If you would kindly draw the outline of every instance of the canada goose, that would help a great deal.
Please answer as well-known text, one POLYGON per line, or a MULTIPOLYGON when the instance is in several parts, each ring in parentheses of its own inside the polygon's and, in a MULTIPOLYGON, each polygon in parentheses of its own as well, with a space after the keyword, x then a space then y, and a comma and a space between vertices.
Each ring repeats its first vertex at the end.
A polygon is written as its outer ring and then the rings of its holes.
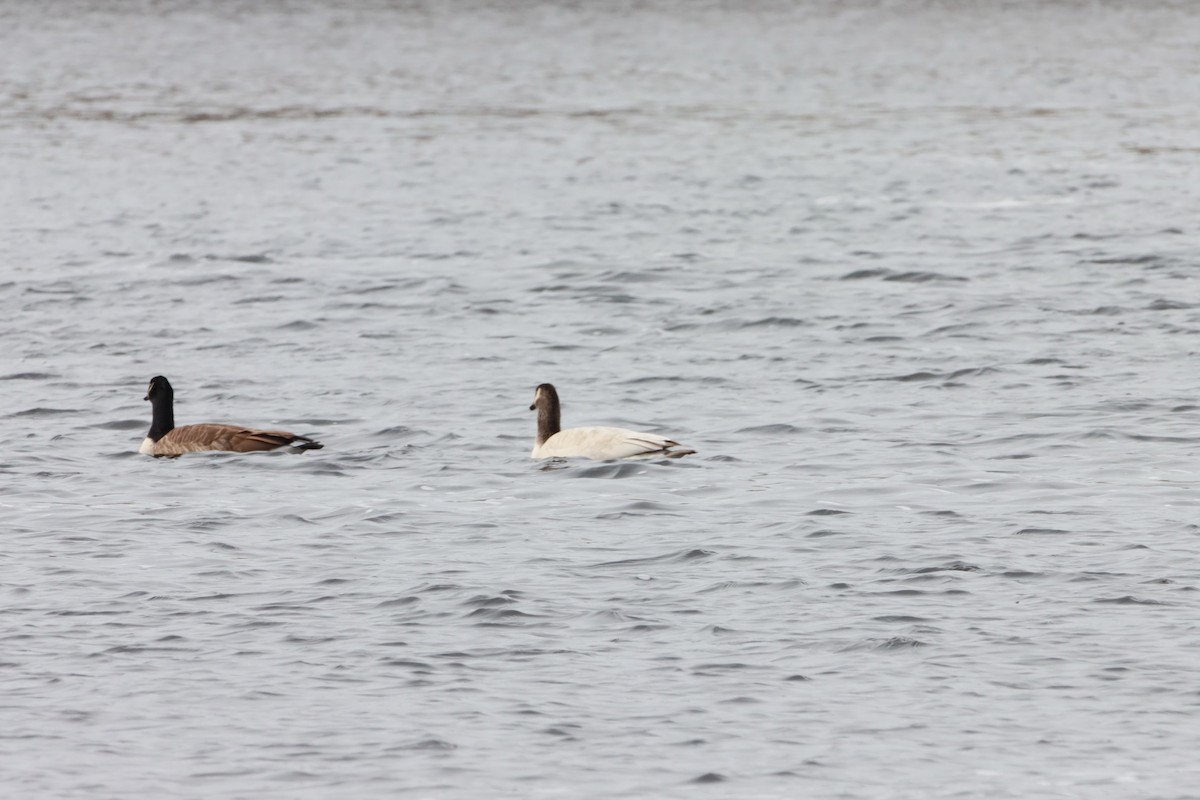
POLYGON ((175 428, 173 410, 173 388, 164 376, 155 376, 150 382, 145 400, 152 402, 153 414, 152 423, 147 436, 139 448, 140 453, 156 456, 178 456, 188 452, 209 451, 251 452, 272 450, 290 445, 297 451, 322 448, 321 444, 310 438, 283 431, 258 430, 229 424, 203 423, 175 428))
POLYGON ((538 410, 538 428, 536 444, 531 453, 531 458, 576 457, 603 460, 657 456, 675 458, 694 453, 692 449, 682 448, 677 442, 656 434, 639 432, 615 427, 585 427, 562 430, 560 426, 560 403, 555 387, 547 383, 536 387, 534 401, 529 410, 538 410))

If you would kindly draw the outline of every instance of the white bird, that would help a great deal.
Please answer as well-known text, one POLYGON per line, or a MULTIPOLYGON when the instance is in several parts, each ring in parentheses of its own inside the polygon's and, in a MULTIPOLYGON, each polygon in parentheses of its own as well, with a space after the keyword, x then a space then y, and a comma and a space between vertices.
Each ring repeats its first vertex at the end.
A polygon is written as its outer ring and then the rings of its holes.
POLYGON ((617 427, 585 427, 562 430, 560 423, 560 403, 555 387, 547 383, 536 387, 534 401, 529 410, 538 410, 538 427, 536 444, 531 453, 531 458, 580 457, 596 460, 606 460, 645 457, 660 457, 675 458, 694 453, 692 449, 684 448, 675 441, 656 434, 639 432, 617 427))
POLYGON ((165 377, 157 376, 151 379, 145 399, 152 402, 152 424, 147 436, 139 449, 140 453, 156 456, 178 456, 188 452, 215 451, 253 452, 271 450, 292 445, 294 450, 320 449, 323 445, 310 438, 283 431, 260 430, 234 425, 214 423, 204 423, 175 427, 173 411, 173 388, 165 377))

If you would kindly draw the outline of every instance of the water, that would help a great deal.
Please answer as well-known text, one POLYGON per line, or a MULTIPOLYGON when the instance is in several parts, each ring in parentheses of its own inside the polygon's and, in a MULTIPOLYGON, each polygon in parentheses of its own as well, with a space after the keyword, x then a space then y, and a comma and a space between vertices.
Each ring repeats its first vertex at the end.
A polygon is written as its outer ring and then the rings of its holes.
POLYGON ((516 4, 79 3, 0 5, 0 208, 6 245, 0 276, 3 555, 0 559, 0 783, 9 797, 838 797, 1185 797, 1195 791, 1198 508, 1196 211, 1200 20, 1191 4, 766 3, 516 4), (135 454, 150 420, 144 385, 161 372, 176 385, 178 419, 285 427, 323 440, 321 452, 154 460, 135 454), (616 424, 668 434, 700 452, 676 463, 532 463, 534 385, 558 385, 566 424, 616 424))

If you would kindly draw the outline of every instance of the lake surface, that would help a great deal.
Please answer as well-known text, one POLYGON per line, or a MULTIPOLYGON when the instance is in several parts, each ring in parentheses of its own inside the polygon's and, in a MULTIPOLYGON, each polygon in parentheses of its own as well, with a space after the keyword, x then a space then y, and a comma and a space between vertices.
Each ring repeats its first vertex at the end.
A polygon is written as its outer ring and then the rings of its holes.
POLYGON ((1192 4, 903 2, 701 3, 122 3, 0 3, 0 334, 0 784, 6 797, 305 798, 1180 798, 1196 792, 1200 639, 1200 245, 1200 8, 1192 4), (145 384, 158 373, 175 383, 177 422, 223 421, 294 430, 325 442, 321 452, 153 460, 135 453, 150 423, 145 384), (533 388, 556 383, 566 425, 613 424, 668 434, 699 453, 670 463, 533 462, 533 388))

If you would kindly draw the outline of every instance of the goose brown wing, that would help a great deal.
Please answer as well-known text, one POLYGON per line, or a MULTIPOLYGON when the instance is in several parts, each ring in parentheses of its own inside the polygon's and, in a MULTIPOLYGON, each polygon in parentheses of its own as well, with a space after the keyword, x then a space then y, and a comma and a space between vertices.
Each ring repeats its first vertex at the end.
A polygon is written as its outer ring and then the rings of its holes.
POLYGON ((286 431, 250 429, 241 429, 231 436, 231 449, 240 452, 247 452, 265 450, 270 450, 290 445, 302 450, 313 449, 320 449, 324 446, 313 439, 286 431))
POLYGON ((240 452, 247 452, 271 450, 286 446, 296 440, 296 435, 289 432, 248 429, 242 429, 231 435, 228 449, 240 452))
POLYGON ((304 449, 315 449, 321 446, 311 439, 288 432, 252 429, 234 425, 211 423, 203 423, 174 428, 154 444, 154 453, 160 455, 177 455, 181 453, 214 450, 240 452, 268 451, 296 443, 304 449))

